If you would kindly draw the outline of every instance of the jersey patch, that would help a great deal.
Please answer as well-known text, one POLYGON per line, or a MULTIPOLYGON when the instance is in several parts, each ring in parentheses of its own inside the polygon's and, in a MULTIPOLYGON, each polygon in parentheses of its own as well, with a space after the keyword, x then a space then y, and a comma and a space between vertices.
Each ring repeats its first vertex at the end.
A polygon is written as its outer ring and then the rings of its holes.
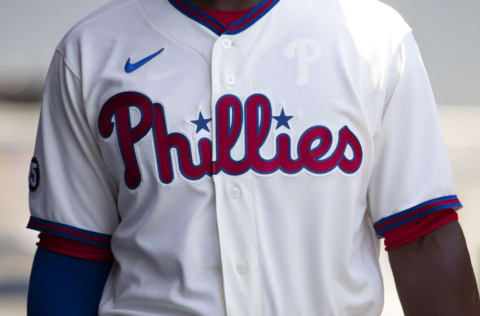
MULTIPOLYGON (((288 134, 282 133, 276 136, 276 152, 273 158, 267 159, 260 154, 260 149, 271 132, 272 118, 277 120, 277 128, 284 126, 289 129, 288 121, 294 116, 287 116, 283 109, 279 116, 273 116, 270 101, 264 94, 252 94, 243 104, 235 95, 225 95, 219 99, 215 107, 216 111, 215 127, 216 161, 212 160, 212 141, 205 137, 198 140, 199 164, 194 163, 191 144, 187 136, 178 132, 169 132, 164 108, 162 104, 152 102, 147 96, 137 92, 123 92, 112 97, 102 106, 98 121, 99 134, 104 138, 109 138, 115 130, 125 167, 124 176, 126 185, 131 189, 135 189, 141 182, 141 173, 135 150, 135 144, 151 131, 153 136, 159 180, 166 184, 172 182, 174 178, 173 158, 171 149, 176 148, 179 171, 187 179, 196 180, 205 176, 223 172, 233 175, 241 175, 250 170, 260 174, 270 174, 278 171, 288 174, 295 174, 305 169, 314 174, 323 174, 331 171, 337 167, 346 174, 355 173, 361 165, 363 153, 361 145, 357 137, 346 125, 338 131, 338 140, 334 151, 327 157, 333 142, 332 133, 328 127, 319 125, 312 126, 304 131, 298 140, 296 155, 292 155, 292 140, 288 134), (245 137, 245 152, 242 160, 236 160, 232 157, 231 152, 243 130, 245 137), (132 107, 137 108, 141 114, 139 121, 134 127, 130 120, 130 111, 132 107), (345 154, 350 147, 350 155, 345 154)), ((195 121, 197 125, 197 132, 205 128, 208 121, 202 115, 195 121)))
POLYGON ((28 181, 29 183, 29 188, 30 192, 32 192, 36 191, 39 185, 40 181, 40 165, 36 157, 33 157, 31 161, 29 175, 28 181))

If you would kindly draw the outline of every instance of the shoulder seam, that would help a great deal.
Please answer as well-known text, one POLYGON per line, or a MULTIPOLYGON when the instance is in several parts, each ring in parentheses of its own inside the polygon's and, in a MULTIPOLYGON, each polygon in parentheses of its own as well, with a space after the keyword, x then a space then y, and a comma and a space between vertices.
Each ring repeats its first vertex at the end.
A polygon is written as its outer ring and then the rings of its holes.
POLYGON ((63 60, 63 61, 69 70, 74 76, 77 80, 81 81, 81 77, 80 76, 74 69, 74 68, 69 62, 66 58, 65 54, 61 49, 57 48, 56 51, 57 52, 60 54, 63 60))
POLYGON ((130 0, 125 3, 121 5, 111 8, 107 9, 103 12, 96 13, 101 10, 102 10, 102 7, 101 7, 95 11, 92 12, 84 18, 77 22, 67 34, 67 35, 78 28, 80 28, 91 23, 96 20, 100 17, 106 14, 116 10, 122 9, 122 8, 136 3, 136 0, 130 0))
MULTIPOLYGON (((386 64, 386 70, 383 76, 384 87, 386 90, 386 85, 389 79, 390 74, 389 71, 394 59, 404 44, 405 41, 408 36, 411 36, 412 32, 411 28, 409 31, 402 35, 401 39, 396 45, 394 50, 392 50, 392 54, 389 58, 386 64)), ((386 94, 383 100, 383 107, 385 107, 386 103, 386 94)), ((402 60, 402 67, 404 67, 405 60, 402 60)))
POLYGON ((96 14, 95 13, 103 8, 96 9, 98 11, 93 11, 90 15, 79 21, 65 34, 63 38, 56 47, 56 51, 62 56, 65 63, 69 69, 75 76, 79 81, 81 77, 69 61, 67 60, 65 52, 61 48, 62 46, 65 47, 68 45, 66 43, 70 41, 70 35, 76 31, 91 23, 95 21, 102 16, 109 13, 114 11, 119 10, 127 6, 136 4, 136 0, 129 0, 121 5, 111 8, 107 9, 103 12, 96 14))

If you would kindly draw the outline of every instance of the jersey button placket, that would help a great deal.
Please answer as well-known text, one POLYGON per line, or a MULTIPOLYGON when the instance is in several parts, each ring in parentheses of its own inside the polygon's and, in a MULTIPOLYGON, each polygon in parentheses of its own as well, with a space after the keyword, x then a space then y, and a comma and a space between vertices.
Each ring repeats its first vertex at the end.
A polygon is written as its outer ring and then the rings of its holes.
MULTIPOLYGON (((226 172, 218 172, 213 175, 216 200, 216 211, 222 269, 224 295, 226 302, 227 315, 236 316, 250 315, 255 316, 261 315, 261 311, 258 257, 258 244, 256 232, 256 220, 252 205, 250 188, 246 185, 249 176, 245 174, 230 174, 226 172)), ((243 62, 241 56, 240 45, 237 38, 222 35, 214 45, 212 55, 212 112, 215 120, 217 102, 223 96, 232 94, 239 98, 243 98, 242 91, 246 90, 247 81, 240 80, 243 62)), ((215 158, 217 146, 215 134, 217 130, 212 124, 213 136, 213 155, 215 158)), ((243 140, 239 140, 235 146, 242 147, 243 140)))
MULTIPOLYGON (((237 80, 235 75, 232 73, 227 73, 224 77, 225 85, 226 83, 227 87, 232 87, 236 84, 237 80)), ((228 38, 222 38, 220 41, 220 45, 225 53, 232 48, 233 44, 232 40, 231 39, 227 37, 228 38)))

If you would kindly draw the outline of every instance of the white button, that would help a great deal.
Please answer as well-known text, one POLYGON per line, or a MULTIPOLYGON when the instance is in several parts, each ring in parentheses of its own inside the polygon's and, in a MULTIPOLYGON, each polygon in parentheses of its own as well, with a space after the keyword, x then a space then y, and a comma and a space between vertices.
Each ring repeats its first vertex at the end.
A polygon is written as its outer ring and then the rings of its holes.
POLYGON ((231 47, 232 45, 232 41, 230 39, 226 38, 222 40, 221 43, 222 47, 227 49, 231 47))
POLYGON ((236 83, 236 79, 235 76, 230 74, 231 75, 227 75, 225 78, 226 83, 231 86, 235 84, 236 83))
POLYGON ((245 275, 247 272, 247 266, 244 264, 237 264, 236 268, 238 273, 242 275, 245 275))
POLYGON ((229 195, 231 198, 236 200, 237 199, 240 197, 240 193, 241 193, 239 188, 235 186, 231 188, 230 187, 229 194, 229 195))

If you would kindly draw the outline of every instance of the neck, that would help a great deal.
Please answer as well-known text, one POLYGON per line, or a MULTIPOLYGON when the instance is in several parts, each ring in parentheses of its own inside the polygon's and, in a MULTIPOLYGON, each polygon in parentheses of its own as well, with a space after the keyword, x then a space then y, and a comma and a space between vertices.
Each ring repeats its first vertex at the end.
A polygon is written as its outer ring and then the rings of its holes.
POLYGON ((209 9, 213 10, 234 11, 240 11, 249 9, 254 7, 262 1, 260 0, 190 0, 188 1, 197 7, 209 9))

